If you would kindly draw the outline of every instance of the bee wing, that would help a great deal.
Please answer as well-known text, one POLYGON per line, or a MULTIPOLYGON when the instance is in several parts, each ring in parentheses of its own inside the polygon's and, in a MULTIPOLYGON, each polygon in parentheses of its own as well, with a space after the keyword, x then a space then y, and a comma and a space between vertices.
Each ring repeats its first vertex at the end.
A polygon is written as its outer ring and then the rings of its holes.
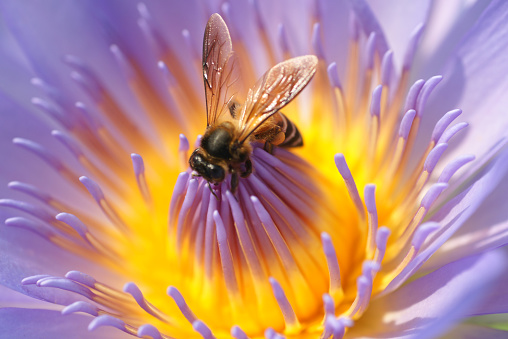
POLYGON ((240 134, 238 138, 240 144, 246 141, 250 135, 270 117, 277 112, 299 94, 312 78, 315 73, 318 61, 317 57, 310 55, 290 59, 276 65, 263 75, 263 76, 249 92, 239 118, 240 134))
POLYGON ((228 90, 234 80, 233 77, 234 62, 231 39, 227 26, 221 16, 217 14, 213 14, 208 21, 205 30, 203 41, 203 57, 202 61, 204 85, 205 89, 207 116, 207 126, 213 125, 217 120, 219 116, 227 110, 229 102, 233 96, 228 96, 228 90))

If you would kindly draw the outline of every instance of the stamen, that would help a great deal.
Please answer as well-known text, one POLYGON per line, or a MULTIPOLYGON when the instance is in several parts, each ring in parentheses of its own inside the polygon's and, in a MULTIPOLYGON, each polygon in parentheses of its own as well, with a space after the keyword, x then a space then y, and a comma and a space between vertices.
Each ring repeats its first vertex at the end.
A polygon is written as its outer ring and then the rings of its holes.
POLYGON ((39 206, 33 205, 27 202, 10 199, 0 199, 0 206, 8 207, 13 208, 31 215, 45 222, 50 224, 54 223, 54 219, 52 215, 48 212, 39 206))
POLYGON ((339 139, 342 145, 346 138, 346 132, 348 127, 350 123, 350 117, 345 106, 345 102, 343 89, 338 76, 337 64, 333 61, 327 68, 328 79, 332 87, 334 103, 335 103, 335 117, 337 121, 337 126, 339 129, 339 139))
POLYGON ((187 319, 187 321, 191 324, 195 323, 197 320, 196 316, 193 313, 188 306, 180 292, 175 287, 171 286, 167 288, 167 294, 173 299, 183 316, 187 319))
POLYGON ((245 332, 239 327, 237 326, 233 326, 231 330, 231 335, 236 339, 249 339, 245 332))
POLYGON ((146 180, 144 163, 142 158, 139 154, 132 153, 131 156, 134 172, 139 191, 140 191, 146 204, 152 207, 152 201, 150 191, 146 180))
POLYGON ((183 194, 186 188, 189 177, 189 173, 185 172, 181 172, 176 181, 175 185, 173 189, 173 193, 170 204, 170 214, 169 212, 170 228, 174 228, 174 222, 177 217, 177 213, 179 213, 179 218, 181 215, 177 209, 181 202, 183 194))
POLYGON ((370 184, 365 186, 364 193, 364 197, 365 203, 368 213, 368 225, 367 248, 367 258, 373 257, 376 247, 375 241, 377 236, 378 224, 378 219, 376 203, 375 196, 375 185, 370 184))
POLYGON ((53 200, 51 196, 45 192, 42 191, 36 187, 32 185, 24 183, 17 181, 12 181, 8 183, 8 188, 24 193, 51 206, 51 201, 53 200))
POLYGON ((383 259, 386 251, 387 244, 388 238, 391 232, 392 231, 388 228, 383 226, 377 230, 376 239, 376 251, 374 257, 374 261, 381 265, 383 259))
POLYGON ((233 259, 231 254, 231 250, 228 243, 226 231, 223 223, 218 211, 216 209, 213 213, 213 219, 216 225, 216 231, 217 241, 219 249, 221 260, 224 279, 228 290, 231 304, 235 305, 237 300, 241 300, 240 293, 236 277, 233 263, 233 259))
POLYGON ((59 107, 54 104, 51 104, 47 101, 37 97, 31 99, 32 104, 40 109, 47 114, 53 119, 57 121, 65 127, 65 128, 70 129, 75 125, 72 123, 73 119, 67 119, 62 111, 59 107))
POLYGON ((436 145, 438 141, 451 123, 452 122, 463 112, 459 109, 455 109, 450 111, 443 115, 443 116, 436 124, 434 129, 432 133, 431 140, 436 145))
POLYGON ((268 328, 265 332, 264 334, 266 339, 285 339, 285 337, 281 335, 276 332, 272 328, 268 328))
POLYGON ((205 323, 200 320, 196 320, 193 324, 193 328, 205 339, 216 339, 212 332, 211 331, 206 325, 205 323))
POLYGON ((49 241, 53 241, 55 235, 53 231, 41 223, 28 219, 20 217, 12 217, 14 218, 9 218, 5 220, 5 225, 12 227, 18 227, 35 233, 49 241))
POLYGON ((286 60, 290 58, 291 54, 290 52, 288 39, 287 34, 284 23, 280 23, 278 26, 277 36, 278 44, 280 47, 282 51, 283 60, 286 60))
POLYGON ((331 238, 328 234, 323 232, 321 235, 323 250, 325 254, 327 262, 330 279, 329 286, 329 293, 336 300, 341 297, 343 292, 342 289, 340 273, 340 269, 337 256, 331 238))
POLYGON ((274 295, 276 299, 280 309, 283 315, 284 320, 286 324, 286 332, 296 332, 300 328, 300 324, 295 313, 284 292, 282 288, 279 284, 274 278, 270 277, 269 280, 274 295))
POLYGON ((150 324, 145 324, 141 326, 140 326, 137 332, 137 336, 140 337, 150 336, 152 339, 161 339, 165 338, 166 336, 163 337, 159 331, 156 327, 150 324))
POLYGON ((468 126, 468 123, 464 122, 462 122, 455 125, 448 129, 442 134, 441 138, 439 138, 438 143, 446 143, 456 134, 460 131, 468 126))
POLYGON ((424 30, 424 26, 423 24, 419 24, 413 31, 411 34, 410 38, 405 55, 404 56, 403 67, 403 71, 409 71, 411 68, 415 53, 416 53, 417 47, 421 37, 424 30))
POLYGON ((358 214, 363 221, 365 218, 365 214, 364 210, 363 203, 359 195, 356 184, 353 178, 345 159, 344 155, 339 153, 334 156, 336 166, 344 181, 346 185, 349 195, 351 199, 354 203, 358 214))
POLYGON ((321 40, 321 28, 320 23, 315 23, 313 26, 312 38, 311 38, 313 50, 315 55, 320 59, 323 60, 325 59, 325 56, 321 40))
POLYGON ((36 285, 40 287, 51 287, 60 289, 76 293, 85 297, 89 299, 93 299, 94 295, 91 291, 83 286, 72 281, 64 278, 48 277, 49 278, 44 278, 37 281, 36 285))
POLYGON ((99 315, 99 309, 95 306, 87 302, 81 301, 77 301, 67 306, 61 311, 62 315, 66 315, 81 312, 86 313, 95 317, 99 315))
POLYGON ((475 159, 475 157, 471 155, 466 155, 455 159, 446 166, 442 172, 437 182, 440 183, 448 183, 451 178, 461 167, 475 159))
POLYGON ((179 150, 180 158, 182 166, 184 169, 188 168, 188 164, 189 158, 188 154, 189 146, 189 142, 187 138, 186 138, 184 134, 180 134, 179 137, 180 142, 179 145, 179 150))
POLYGON ((370 297, 371 284, 368 278, 363 275, 357 278, 357 293, 355 298, 350 308, 344 313, 349 317, 353 317, 358 314, 363 307, 363 305, 367 304, 370 297))
POLYGON ((123 291, 130 294, 135 300, 138 305, 149 314, 162 321, 166 323, 170 323, 171 319, 165 314, 150 303, 146 301, 142 293, 136 284, 130 282, 124 285, 123 291))
POLYGON ((93 331, 100 327, 108 326, 117 328, 122 331, 132 335, 136 335, 138 330, 134 327, 127 324, 121 320, 112 316, 108 315, 100 315, 92 320, 89 325, 88 328, 89 331, 93 331))
POLYGON ((119 215, 107 200, 106 200, 101 188, 97 183, 90 179, 82 175, 79 179, 82 184, 83 184, 99 206, 102 211, 115 226, 126 234, 130 234, 131 230, 124 222, 119 215))
MULTIPOLYGON (((393 70, 393 51, 389 50, 383 56, 383 57, 381 65, 381 83, 383 87, 388 88, 391 83, 391 78, 393 70)), ((388 90, 387 93, 388 95, 388 90)))

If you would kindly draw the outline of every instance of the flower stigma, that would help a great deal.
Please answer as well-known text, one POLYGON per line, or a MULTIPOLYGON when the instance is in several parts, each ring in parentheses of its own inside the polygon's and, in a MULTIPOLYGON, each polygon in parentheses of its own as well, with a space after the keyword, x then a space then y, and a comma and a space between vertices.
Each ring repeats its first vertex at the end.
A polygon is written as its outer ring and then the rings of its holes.
MULTIPOLYGON (((65 147, 67 154, 58 154, 36 141, 16 137, 13 142, 43 160, 76 192, 76 201, 93 201, 93 207, 85 210, 71 200, 60 199, 25 182, 10 182, 9 187, 38 200, 38 204, 10 199, 0 199, 0 204, 26 213, 33 218, 16 217, 6 220, 8 226, 29 229, 59 247, 115 272, 117 279, 104 281, 85 272, 71 271, 61 277, 42 274, 24 278, 23 285, 65 290, 84 297, 65 307, 62 314, 81 312, 93 316, 89 329, 110 325, 132 335, 156 338, 342 338, 367 309, 371 298, 395 290, 422 264, 417 255, 424 249, 426 240, 438 231, 437 224, 425 220, 455 172, 474 158, 466 156, 450 161, 438 176, 434 171, 451 138, 468 125, 451 123, 462 113, 459 109, 446 112, 437 123, 425 149, 415 155, 416 138, 427 100, 441 80, 441 75, 409 83, 412 61, 423 29, 421 25, 414 30, 400 70, 396 69, 392 55, 381 32, 364 33, 355 14, 351 14, 347 67, 344 77, 336 63, 325 60, 319 22, 313 26, 312 51, 319 59, 317 74, 300 96, 282 110, 299 127, 305 146, 294 149, 275 147, 272 155, 255 142, 252 153, 253 174, 241 179, 236 194, 230 192, 230 177, 210 189, 205 179, 194 176, 187 162, 193 146, 198 147, 206 126, 205 103, 201 81, 201 56, 193 52, 202 41, 185 30, 182 34, 189 48, 169 46, 145 5, 139 4, 139 26, 157 57, 158 75, 164 82, 164 92, 159 91, 138 62, 120 43, 109 48, 138 105, 142 122, 127 111, 101 79, 99 71, 76 55, 63 58, 72 71, 72 77, 93 105, 71 98, 63 99, 47 79, 36 78, 31 82, 45 94, 32 102, 62 126, 51 135, 65 147), (79 165, 66 162, 70 155, 79 165), (183 63, 179 51, 189 57, 183 63)), ((280 44, 272 44, 261 13, 253 1, 253 14, 259 29, 255 32, 270 66, 296 56, 288 49, 288 31, 280 24, 280 44)), ((258 65, 248 53, 247 38, 231 34, 240 72, 236 86, 249 89, 258 77, 258 65)), ((237 31, 239 24, 223 5, 224 17, 231 32, 237 31)))

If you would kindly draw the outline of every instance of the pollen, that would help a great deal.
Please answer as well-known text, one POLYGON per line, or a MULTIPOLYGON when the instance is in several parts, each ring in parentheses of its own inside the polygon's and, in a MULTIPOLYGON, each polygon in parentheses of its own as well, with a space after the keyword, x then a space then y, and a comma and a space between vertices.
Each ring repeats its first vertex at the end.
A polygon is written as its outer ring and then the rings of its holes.
MULTIPOLYGON (((252 143, 252 175, 240 179, 237 192, 231 193, 230 176, 216 186, 193 174, 187 163, 192 150, 200 145, 200 136, 206 129, 205 99, 202 87, 201 56, 191 52, 202 44, 199 38, 183 32, 191 57, 186 65, 176 55, 183 46, 171 46, 159 38, 163 33, 144 5, 139 4, 139 26, 156 56, 158 82, 156 86, 134 56, 115 44, 110 49, 137 105, 136 113, 124 106, 98 75, 98 70, 75 55, 63 58, 72 69, 72 75, 92 106, 70 98, 64 101, 44 79, 32 80, 48 99, 36 98, 32 102, 64 127, 51 133, 67 152, 60 154, 30 139, 16 138, 12 141, 47 164, 75 194, 71 201, 22 182, 10 182, 9 187, 30 197, 32 202, 1 198, 0 203, 30 216, 7 219, 6 225, 27 229, 52 243, 115 273, 115 278, 91 276, 91 272, 69 271, 63 278, 43 274, 25 278, 22 284, 64 290, 82 298, 64 308, 62 314, 81 312, 91 315, 90 330, 109 325, 132 335, 159 338, 342 338, 368 308, 371 298, 389 292, 401 285, 423 262, 428 239, 439 236, 439 226, 427 219, 454 173, 474 158, 465 155, 446 164, 439 163, 451 138, 467 126, 462 123, 451 125, 461 113, 460 109, 445 112, 429 136, 418 136, 427 101, 441 80, 441 75, 409 83, 412 60, 422 32, 421 25, 413 33, 400 70, 395 67, 393 55, 380 32, 364 34, 355 15, 351 15, 347 69, 344 73, 336 63, 325 59, 319 23, 314 25, 311 43, 319 60, 317 73, 304 92, 282 110, 300 130, 305 146, 298 148, 275 147, 272 155, 264 150, 262 144, 252 143), (65 119, 59 112, 69 112, 65 119)), ((261 50, 271 65, 291 57, 284 25, 279 28, 281 45, 271 44, 263 17, 253 1, 253 14, 256 19, 261 50)), ((253 87, 258 64, 248 52, 245 38, 232 34, 240 72, 238 88, 253 87)), ((232 32, 238 32, 240 22, 224 7, 225 20, 232 32)))

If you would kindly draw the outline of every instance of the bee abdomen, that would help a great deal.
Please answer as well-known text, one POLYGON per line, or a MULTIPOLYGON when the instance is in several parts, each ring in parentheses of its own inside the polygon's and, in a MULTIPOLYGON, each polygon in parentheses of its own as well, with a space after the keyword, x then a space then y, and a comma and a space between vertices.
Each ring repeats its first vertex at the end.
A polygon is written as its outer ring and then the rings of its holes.
POLYGON ((295 124, 283 114, 284 113, 279 112, 279 116, 280 115, 278 124, 284 132, 285 138, 283 142, 278 145, 280 147, 299 147, 303 146, 303 138, 295 124))

